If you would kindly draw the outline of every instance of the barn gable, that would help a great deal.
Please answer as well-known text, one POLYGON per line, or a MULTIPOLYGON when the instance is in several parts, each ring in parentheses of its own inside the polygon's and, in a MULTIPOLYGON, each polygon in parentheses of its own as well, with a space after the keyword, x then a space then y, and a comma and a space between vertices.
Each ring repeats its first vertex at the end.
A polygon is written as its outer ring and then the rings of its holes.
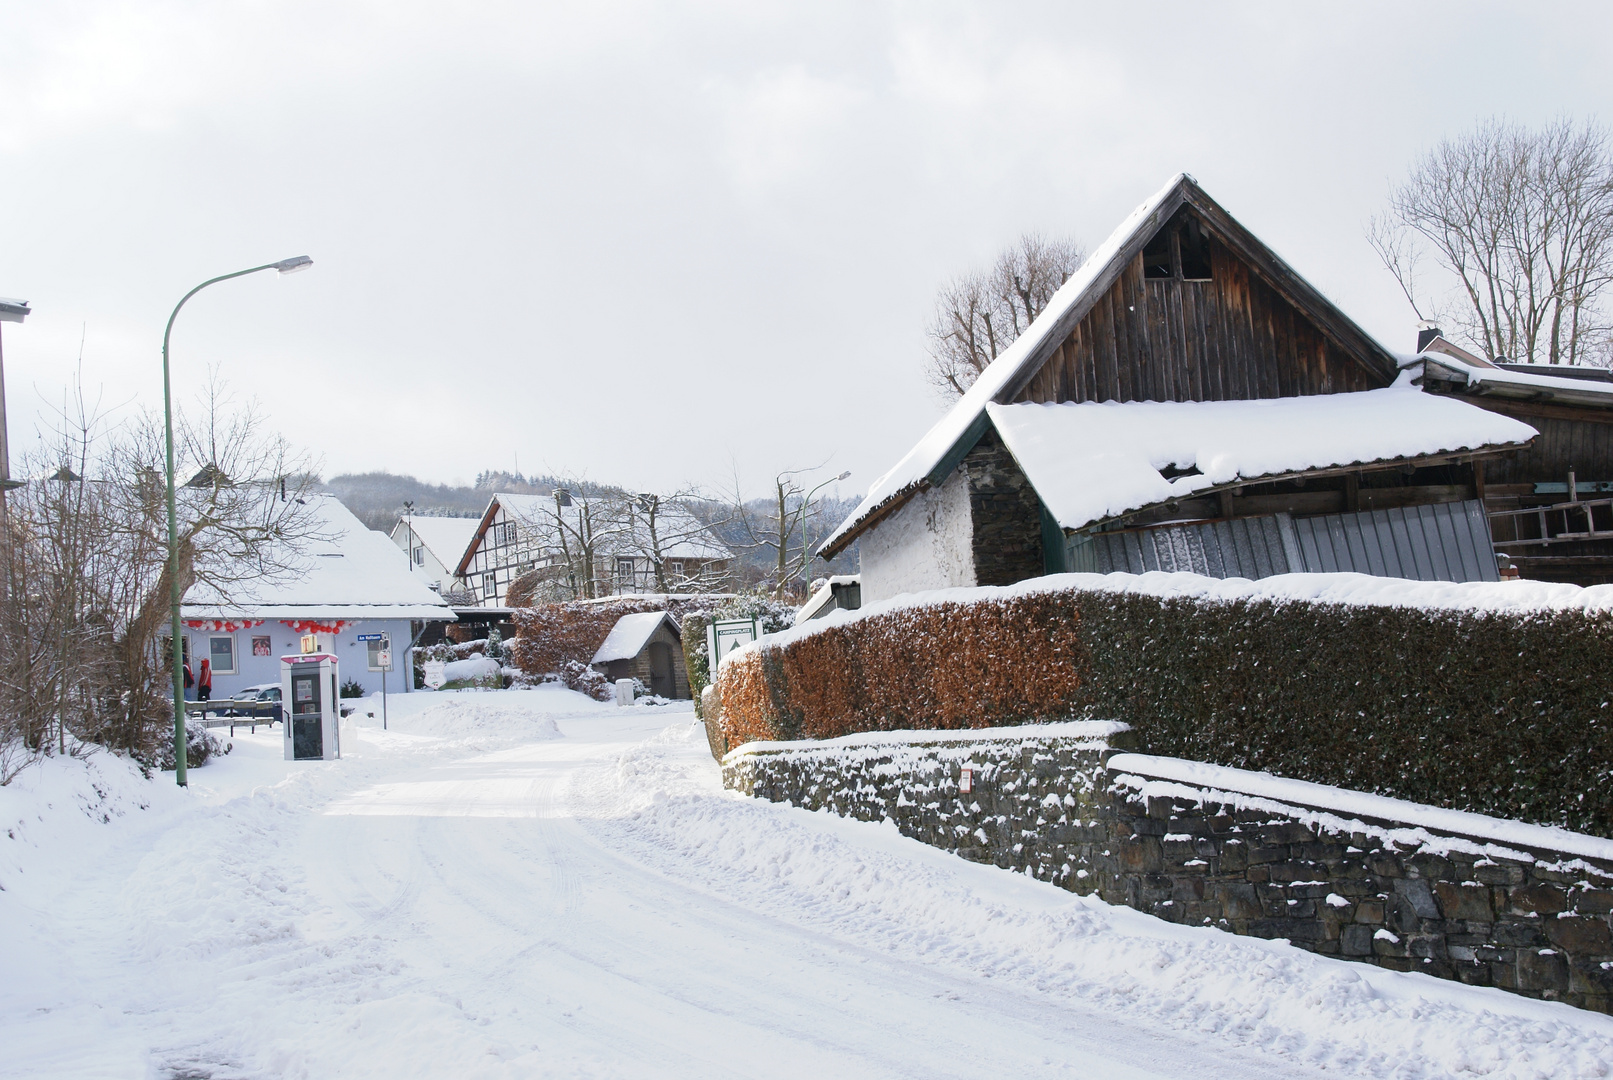
POLYGON ((1389 386, 1398 371, 1393 357, 1209 197, 1190 176, 1180 174, 1135 211, 1058 292, 1030 328, 985 370, 972 388, 892 470, 877 480, 858 509, 820 546, 819 554, 831 559, 862 532, 922 490, 940 487, 987 431, 986 405, 1031 402, 1237 400, 1345 392, 1389 386))

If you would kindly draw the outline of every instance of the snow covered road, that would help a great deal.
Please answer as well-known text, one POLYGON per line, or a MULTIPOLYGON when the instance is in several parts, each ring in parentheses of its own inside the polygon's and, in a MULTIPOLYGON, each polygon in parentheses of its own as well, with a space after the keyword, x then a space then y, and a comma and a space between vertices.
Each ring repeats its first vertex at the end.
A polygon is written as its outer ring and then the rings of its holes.
POLYGON ((976 1076, 1182 1077, 1433 1076, 1608 1076, 1613 1058, 1613 1021, 1574 1010, 1313 957, 1282 945, 1165 924, 921 846, 884 827, 755 802, 725 792, 687 707, 617 709, 551 690, 394 698, 389 733, 364 720, 341 763, 278 762, 278 736, 238 737, 231 756, 194 773, 190 793, 140 781, 113 759, 45 763, 0 793, 12 837, 0 862, 0 916, 14 929, 0 952, 0 1074, 85 1077, 976 1076))

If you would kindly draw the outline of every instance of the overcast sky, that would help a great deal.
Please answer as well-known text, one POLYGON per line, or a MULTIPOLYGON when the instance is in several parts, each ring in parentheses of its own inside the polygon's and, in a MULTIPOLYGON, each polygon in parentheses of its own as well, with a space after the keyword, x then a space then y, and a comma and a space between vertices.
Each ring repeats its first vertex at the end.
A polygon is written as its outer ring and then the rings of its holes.
POLYGON ((1390 348, 1410 347, 1414 317, 1362 238, 1362 226, 1419 151, 1493 113, 1525 121, 1613 115, 1613 5, 1347 4, 1333 14, 1295 14, 1295 5, 586 3, 152 2, 0 5, 0 294, 31 300, 37 313, 3 330, 12 441, 25 447, 70 378, 83 340, 84 382, 123 413, 160 406, 160 334, 174 302, 203 278, 296 254, 314 257, 311 271, 226 282, 193 299, 175 327, 174 366, 179 399, 191 399, 212 364, 329 474, 379 469, 463 482, 485 467, 579 474, 644 490, 727 485, 735 468, 754 493, 778 470, 818 464, 854 472, 841 492, 862 491, 931 425, 943 407, 922 382, 923 330, 937 287, 1028 229, 1074 235, 1091 247, 1176 171, 1194 173, 1206 190, 1390 348))

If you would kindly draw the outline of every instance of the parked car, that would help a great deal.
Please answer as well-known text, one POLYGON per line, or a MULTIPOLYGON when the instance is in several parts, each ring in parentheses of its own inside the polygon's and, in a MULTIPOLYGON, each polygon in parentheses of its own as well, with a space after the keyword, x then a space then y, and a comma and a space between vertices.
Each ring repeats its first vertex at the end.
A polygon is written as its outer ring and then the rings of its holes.
POLYGON ((281 686, 278 682, 245 687, 230 698, 221 700, 215 704, 222 716, 251 716, 272 717, 281 700, 281 686))

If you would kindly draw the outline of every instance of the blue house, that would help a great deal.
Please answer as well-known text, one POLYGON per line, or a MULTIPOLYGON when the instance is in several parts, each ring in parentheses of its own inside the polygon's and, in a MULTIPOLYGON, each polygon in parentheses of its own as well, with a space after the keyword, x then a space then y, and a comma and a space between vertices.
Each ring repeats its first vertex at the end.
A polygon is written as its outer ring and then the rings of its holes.
POLYGON ((388 692, 407 692, 413 689, 411 648, 428 623, 456 620, 445 600, 409 569, 408 557, 384 534, 367 528, 332 495, 311 496, 317 524, 316 537, 301 555, 296 572, 236 585, 227 597, 199 584, 187 594, 181 610, 187 653, 196 668, 203 657, 211 662, 214 700, 229 697, 247 686, 280 682, 280 656, 299 653, 303 635, 317 635, 319 650, 339 656, 341 681, 357 680, 368 693, 381 690, 384 676, 388 692), (392 671, 383 673, 377 662, 380 643, 358 639, 383 632, 391 638, 392 671))

